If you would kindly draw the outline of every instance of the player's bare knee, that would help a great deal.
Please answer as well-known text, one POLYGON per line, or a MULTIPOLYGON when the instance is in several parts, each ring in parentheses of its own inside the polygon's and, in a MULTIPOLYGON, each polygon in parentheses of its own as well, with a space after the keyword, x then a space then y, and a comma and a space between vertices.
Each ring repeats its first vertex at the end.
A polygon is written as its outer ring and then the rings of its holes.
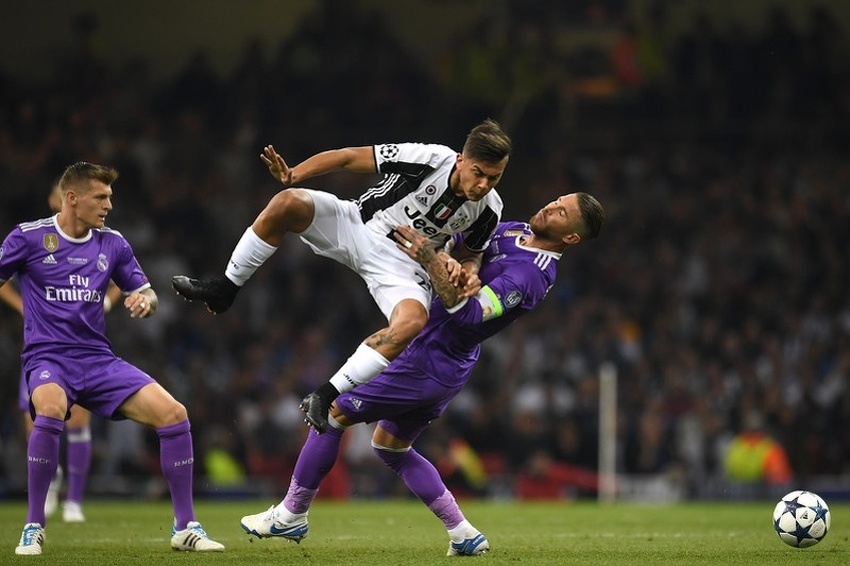
POLYGON ((290 188, 279 192, 271 199, 266 207, 257 218, 254 224, 255 232, 266 241, 275 245, 275 242, 271 242, 266 238, 274 235, 279 236, 288 232, 300 233, 307 229, 312 221, 314 212, 314 207, 312 199, 307 192, 301 189, 290 188))
POLYGON ((64 421, 68 412, 68 401, 64 391, 57 384, 49 383, 37 387, 32 394, 31 399, 36 415, 40 415, 60 419, 64 421))
POLYGON ((175 400, 168 408, 165 413, 164 420, 159 426, 166 426, 182 422, 188 419, 188 412, 184 405, 175 400))
POLYGON ((67 411, 65 406, 58 403, 47 403, 36 407, 36 416, 43 416, 58 419, 64 421, 67 414, 67 411))
POLYGON ((427 314, 423 312, 421 313, 411 312, 402 317, 398 317, 390 324, 391 335, 395 336, 399 343, 407 344, 417 336, 424 327, 427 322, 428 318, 427 314))

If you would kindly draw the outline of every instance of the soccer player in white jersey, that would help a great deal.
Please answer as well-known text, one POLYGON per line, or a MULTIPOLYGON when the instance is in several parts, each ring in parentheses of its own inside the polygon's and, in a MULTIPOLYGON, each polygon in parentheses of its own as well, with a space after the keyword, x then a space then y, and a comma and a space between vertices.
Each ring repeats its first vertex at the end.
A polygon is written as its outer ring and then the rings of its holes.
POLYGON ((17 274, 23 300, 24 320, 22 367, 26 375, 30 411, 34 422, 27 446, 28 503, 27 518, 15 553, 19 555, 42 555, 46 523, 44 506, 49 484, 57 468, 60 438, 70 407, 78 402, 94 413, 113 420, 130 419, 155 429, 160 443, 160 464, 172 498, 174 518, 170 544, 174 550, 197 551, 222 551, 225 547, 209 538, 195 518, 193 500, 193 443, 186 409, 149 375, 115 355, 105 334, 104 297, 111 279, 126 296, 122 304, 133 318, 146 318, 154 314, 159 301, 125 237, 104 225, 112 206, 112 184, 119 176, 115 169, 82 161, 67 167, 60 180, 63 202, 61 210, 57 215, 17 225, 0 244, 0 285, 17 274))
MULTIPOLYGON (((301 406, 307 422, 319 432, 326 431, 329 405, 340 394, 372 379, 397 357, 427 323, 432 293, 427 271, 397 248, 393 234, 395 226, 411 226, 436 248, 443 246, 454 234, 463 233, 465 243, 452 253, 469 273, 477 273, 481 257, 501 216, 503 204, 495 188, 506 168, 511 150, 511 139, 497 122, 489 119, 475 126, 468 134, 461 153, 441 144, 393 143, 330 150, 318 153, 291 168, 270 144, 260 156, 272 175, 287 187, 334 170, 384 175, 382 179, 355 201, 345 200, 327 192, 301 188, 286 188, 274 196, 237 243, 222 277, 200 280, 178 275, 172 278, 174 289, 188 300, 201 300, 214 314, 229 309, 239 289, 275 251, 286 234, 293 231, 319 255, 330 257, 357 272, 366 282, 372 296, 390 324, 366 338, 331 379, 305 398, 301 406)), ((460 268, 451 275, 456 282, 460 268)), ((478 289, 465 289, 470 295, 478 289)))

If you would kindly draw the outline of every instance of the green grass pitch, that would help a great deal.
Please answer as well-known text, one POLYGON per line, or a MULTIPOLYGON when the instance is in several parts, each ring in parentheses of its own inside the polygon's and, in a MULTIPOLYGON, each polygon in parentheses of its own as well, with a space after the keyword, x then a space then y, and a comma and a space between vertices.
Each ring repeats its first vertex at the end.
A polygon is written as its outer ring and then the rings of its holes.
POLYGON ((850 505, 831 504, 832 528, 824 541, 808 549, 794 549, 782 543, 771 527, 772 503, 695 503, 672 505, 610 504, 558 502, 537 503, 461 501, 465 514, 489 539, 493 550, 483 557, 446 558, 448 539, 440 522, 417 500, 380 500, 343 502, 317 501, 310 513, 310 535, 299 544, 279 539, 258 539, 246 536, 239 525, 240 516, 266 509, 272 501, 201 501, 196 502, 196 515, 210 535, 227 546, 227 552, 203 555, 174 552, 169 548, 171 509, 167 502, 113 501, 90 501, 85 504, 86 524, 64 524, 59 517, 48 522, 44 555, 23 558, 13 554, 26 515, 24 502, 1 502, 2 540, 0 564, 109 565, 231 564, 236 565, 427 565, 471 560, 492 565, 580 564, 585 565, 829 565, 850 564, 850 505))

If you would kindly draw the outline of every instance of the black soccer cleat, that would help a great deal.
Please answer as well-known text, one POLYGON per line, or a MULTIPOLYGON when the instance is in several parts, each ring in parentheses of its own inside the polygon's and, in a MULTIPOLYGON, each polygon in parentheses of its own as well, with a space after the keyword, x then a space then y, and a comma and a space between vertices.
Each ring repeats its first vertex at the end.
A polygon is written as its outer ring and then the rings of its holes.
POLYGON ((319 433, 323 433, 327 430, 328 424, 328 414, 332 400, 322 397, 318 393, 314 392, 307 395, 302 401, 299 408, 305 415, 305 421, 319 433))
POLYGON ((172 286, 178 294, 191 301, 199 300, 203 302, 211 313, 222 313, 229 309, 233 303, 236 295, 240 288, 224 276, 212 279, 195 279, 180 275, 172 276, 172 286))

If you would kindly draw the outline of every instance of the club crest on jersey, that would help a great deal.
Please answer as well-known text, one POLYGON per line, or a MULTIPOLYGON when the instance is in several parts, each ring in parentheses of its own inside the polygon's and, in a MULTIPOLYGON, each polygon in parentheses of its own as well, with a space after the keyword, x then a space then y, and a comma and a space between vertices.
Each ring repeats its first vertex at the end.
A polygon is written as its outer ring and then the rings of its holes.
POLYGON ((46 250, 51 253, 56 251, 58 248, 59 242, 57 233, 46 233, 43 237, 43 245, 46 250))
POLYGON ((512 308, 518 305, 522 299, 522 295, 520 291, 510 291, 505 300, 505 304, 507 308, 512 308))
POLYGON ((0 245, 0 259, 2 259, 4 251, 2 245, 0 245))
POLYGON ((107 271, 109 266, 109 262, 107 258, 104 254, 99 254, 98 257, 97 264, 96 264, 99 271, 103 272, 107 271))
POLYGON ((463 227, 468 223, 469 219, 467 215, 463 213, 459 213, 452 221, 449 225, 450 229, 454 231, 460 230, 463 227))
POLYGON ((382 158, 387 161, 395 161, 399 154, 399 149, 397 145, 393 144, 384 144, 379 147, 379 152, 382 158))

